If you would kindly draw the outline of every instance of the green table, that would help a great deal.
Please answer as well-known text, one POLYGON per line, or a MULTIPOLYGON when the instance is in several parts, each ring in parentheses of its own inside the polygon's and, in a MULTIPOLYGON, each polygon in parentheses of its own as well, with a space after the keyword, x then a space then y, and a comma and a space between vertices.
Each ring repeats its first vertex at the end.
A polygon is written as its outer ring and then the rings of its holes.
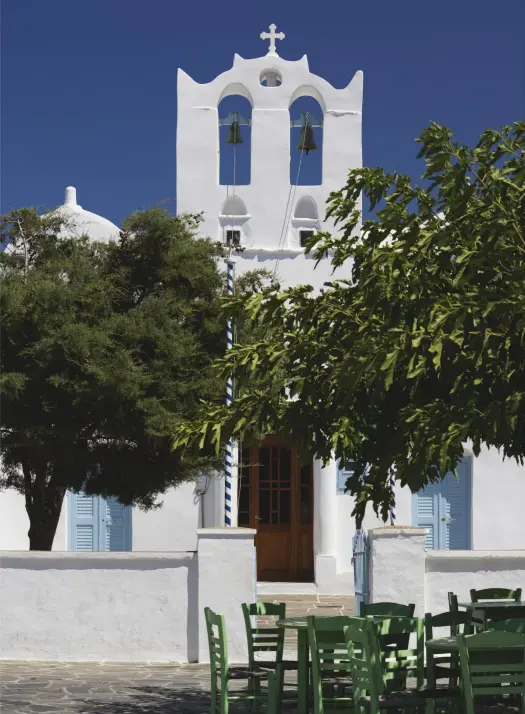
POLYGON ((517 610, 521 613, 520 611, 525 612, 525 602, 510 600, 489 600, 491 601, 471 602, 464 602, 458 603, 458 606, 471 612, 471 616, 476 612, 482 612, 485 620, 490 619, 491 613, 500 615, 502 613, 510 618, 513 617, 513 610, 517 610))
POLYGON ((309 661, 308 634, 307 617, 296 617, 294 618, 285 618, 277 621, 277 626, 288 630, 296 630, 298 638, 298 708, 297 710, 298 714, 308 714, 309 708, 309 661))

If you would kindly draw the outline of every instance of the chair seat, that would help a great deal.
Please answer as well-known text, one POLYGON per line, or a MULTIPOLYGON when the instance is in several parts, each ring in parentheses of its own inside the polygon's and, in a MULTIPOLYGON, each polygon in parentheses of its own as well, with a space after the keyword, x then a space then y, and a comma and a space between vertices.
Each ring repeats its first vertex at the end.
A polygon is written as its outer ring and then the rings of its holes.
MULTIPOLYGON (((269 660, 268 661, 261 660, 257 661, 257 666, 262 668, 274 670, 277 666, 277 662, 269 660)), ((281 662, 282 667, 286 670, 293 671, 298 669, 298 662, 291 660, 285 660, 281 662)))
POLYGON ((254 678, 263 680, 268 678, 268 671, 260 668, 261 667, 237 666, 233 666, 228 669, 228 680, 242 680, 254 678))
MULTIPOLYGON (((380 709, 398 709, 411 708, 426 705, 426 698, 422 695, 411 692, 393 692, 379 696, 380 709)), ((369 698, 359 700, 359 702, 362 707, 367 710, 371 710, 371 702, 369 698)))
POLYGON ((336 676, 326 676, 321 678, 321 683, 323 684, 343 686, 352 686, 353 683, 351 677, 344 675, 339 676, 335 675, 336 676))

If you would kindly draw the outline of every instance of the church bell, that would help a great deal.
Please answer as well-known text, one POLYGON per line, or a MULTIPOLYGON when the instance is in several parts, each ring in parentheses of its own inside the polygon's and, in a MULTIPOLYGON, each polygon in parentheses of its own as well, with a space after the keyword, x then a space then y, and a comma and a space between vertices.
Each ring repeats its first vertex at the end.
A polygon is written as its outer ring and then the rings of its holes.
POLYGON ((234 145, 243 143, 243 141, 240 130, 240 126, 236 120, 233 120, 230 126, 229 133, 225 143, 231 144, 235 144, 234 145))
POLYGON ((317 148, 314 138, 314 133, 312 128, 307 119, 301 129, 299 141, 296 148, 299 150, 304 150, 307 156, 310 150, 316 150, 317 148))

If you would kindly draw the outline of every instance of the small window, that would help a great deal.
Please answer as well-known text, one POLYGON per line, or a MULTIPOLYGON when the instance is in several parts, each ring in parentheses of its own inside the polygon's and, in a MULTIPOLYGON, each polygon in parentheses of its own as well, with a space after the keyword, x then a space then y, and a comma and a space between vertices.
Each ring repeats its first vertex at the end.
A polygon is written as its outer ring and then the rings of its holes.
POLYGON ((226 230, 226 245, 233 247, 239 247, 241 240, 241 234, 240 230, 226 230))
POLYGON ((308 240, 314 235, 314 231, 312 230, 300 230, 299 234, 300 238, 300 245, 301 247, 305 247, 308 240))

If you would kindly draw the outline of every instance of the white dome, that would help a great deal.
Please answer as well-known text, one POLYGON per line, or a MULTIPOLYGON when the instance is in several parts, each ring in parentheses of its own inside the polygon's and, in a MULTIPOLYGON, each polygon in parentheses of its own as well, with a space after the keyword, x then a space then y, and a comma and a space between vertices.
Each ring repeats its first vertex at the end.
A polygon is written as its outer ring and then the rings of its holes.
POLYGON ((120 230, 117 226, 105 218, 89 211, 84 210, 76 201, 76 188, 70 186, 65 189, 65 203, 56 210, 66 220, 67 224, 64 229, 63 234, 72 237, 86 235, 93 240, 105 242, 118 239, 120 230))

